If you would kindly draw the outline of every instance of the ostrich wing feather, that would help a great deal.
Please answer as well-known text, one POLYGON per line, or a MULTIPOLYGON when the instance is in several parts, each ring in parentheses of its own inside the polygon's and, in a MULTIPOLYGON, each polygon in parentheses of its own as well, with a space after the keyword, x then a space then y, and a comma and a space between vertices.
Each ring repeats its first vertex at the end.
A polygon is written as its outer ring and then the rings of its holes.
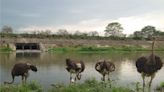
POLYGON ((163 64, 161 58, 159 56, 155 56, 156 65, 156 69, 159 70, 162 68, 163 64))
POLYGON ((147 61, 147 58, 145 57, 141 57, 137 59, 136 62, 137 71, 141 73, 142 72, 144 71, 144 67, 147 61))

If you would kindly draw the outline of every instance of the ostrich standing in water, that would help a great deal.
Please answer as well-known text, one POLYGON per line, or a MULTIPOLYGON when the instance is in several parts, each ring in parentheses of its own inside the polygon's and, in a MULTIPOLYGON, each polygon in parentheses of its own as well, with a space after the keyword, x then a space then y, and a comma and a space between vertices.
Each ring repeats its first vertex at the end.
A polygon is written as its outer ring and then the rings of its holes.
POLYGON ((28 71, 31 70, 35 72, 37 72, 37 67, 31 64, 27 63, 19 63, 15 64, 11 72, 12 77, 12 81, 10 82, 4 82, 4 84, 12 84, 14 81, 15 76, 21 76, 22 78, 22 84, 25 78, 25 84, 27 79, 27 78, 29 75, 28 71))
POLYGON ((149 88, 151 85, 152 81, 155 76, 156 72, 162 68, 163 64, 160 57, 155 55, 154 54, 154 50, 155 38, 152 43, 152 48, 150 56, 146 57, 143 56, 137 59, 136 64, 137 70, 140 74, 141 73, 143 80, 143 88, 145 85, 145 77, 151 77, 149 84, 149 88))
POLYGON ((66 69, 69 73, 70 71, 70 83, 72 83, 78 79, 79 81, 81 78, 81 74, 84 70, 85 69, 85 65, 83 61, 76 61, 68 59, 66 59, 66 69), (73 80, 73 74, 75 74, 75 78, 73 80))
POLYGON ((98 71, 101 75, 102 73, 103 78, 102 76, 102 81, 105 81, 105 76, 108 75, 108 80, 110 80, 109 75, 109 73, 114 71, 115 70, 115 66, 112 62, 108 62, 104 60, 104 61, 97 62, 95 66, 96 71, 98 71))

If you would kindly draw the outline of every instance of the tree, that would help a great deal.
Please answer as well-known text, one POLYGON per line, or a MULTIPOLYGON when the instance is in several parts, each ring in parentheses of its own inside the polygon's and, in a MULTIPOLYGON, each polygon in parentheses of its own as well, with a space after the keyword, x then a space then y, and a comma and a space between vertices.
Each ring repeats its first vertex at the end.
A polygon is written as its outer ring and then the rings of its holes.
POLYGON ((74 31, 76 32, 72 35, 81 36, 83 33, 78 30, 76 31, 74 31))
POLYGON ((41 34, 46 35, 51 35, 51 30, 47 29, 45 31, 41 31, 41 34))
POLYGON ((88 36, 99 36, 99 33, 96 31, 92 31, 88 33, 88 36))
POLYGON ((134 36, 137 37, 138 37, 142 38, 144 34, 140 31, 136 31, 135 33, 134 31, 134 36))
POLYGON ((133 34, 133 38, 136 39, 142 39, 143 37, 143 35, 141 31, 135 31, 133 34))
POLYGON ((122 32, 123 28, 120 23, 116 22, 112 22, 114 23, 110 23, 106 26, 106 30, 103 31, 105 31, 105 35, 108 36, 120 37, 124 34, 122 32))
POLYGON ((65 29, 60 29, 57 31, 57 35, 61 35, 64 36, 69 35, 68 31, 65 29))
POLYGON ((150 25, 146 26, 145 27, 141 29, 141 32, 144 38, 149 38, 155 35, 156 31, 157 31, 155 27, 153 26, 148 26, 150 25))
POLYGON ((155 36, 164 36, 164 32, 160 31, 161 30, 156 30, 154 33, 155 36))
POLYGON ((6 26, 6 25, 2 27, 2 31, 1 32, 6 34, 10 34, 14 32, 13 31, 12 27, 8 26, 6 26))
POLYGON ((160 36, 162 36, 162 32, 159 30, 155 30, 157 29, 153 26, 152 26, 149 25, 144 27, 140 30, 142 31, 135 31, 133 34, 133 36, 136 40, 136 38, 139 39, 144 39, 142 38, 146 39, 150 39, 154 36, 162 37, 160 36))

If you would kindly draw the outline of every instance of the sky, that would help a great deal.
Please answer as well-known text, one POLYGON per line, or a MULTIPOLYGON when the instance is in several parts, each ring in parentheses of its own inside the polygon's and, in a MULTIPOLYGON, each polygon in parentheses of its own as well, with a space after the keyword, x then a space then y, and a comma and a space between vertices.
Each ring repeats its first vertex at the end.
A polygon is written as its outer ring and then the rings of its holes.
POLYGON ((54 33, 59 29, 66 29, 70 32, 72 33, 78 30, 82 32, 98 31, 102 36, 104 33, 105 28, 109 23, 114 22, 119 22, 122 26, 124 28, 123 33, 127 34, 131 34, 135 31, 139 31, 140 30, 145 26, 149 25, 154 26, 159 30, 164 31, 164 0, 0 0, 0 28, 1 28, 5 25, 11 26, 14 30, 14 32, 19 32, 17 33, 26 32, 30 32, 36 30, 51 30, 53 34, 54 33))

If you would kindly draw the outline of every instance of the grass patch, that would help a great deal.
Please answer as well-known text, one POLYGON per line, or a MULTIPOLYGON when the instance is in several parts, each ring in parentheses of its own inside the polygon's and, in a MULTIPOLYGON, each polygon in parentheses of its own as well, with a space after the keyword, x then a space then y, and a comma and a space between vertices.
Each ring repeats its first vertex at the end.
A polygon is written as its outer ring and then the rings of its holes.
MULTIPOLYGON (((148 48, 144 48, 139 46, 116 46, 106 47, 102 47, 88 46, 83 46, 79 47, 62 47, 50 48, 49 47, 48 52, 104 52, 119 51, 149 51, 152 49, 148 48)), ((154 50, 160 51, 164 51, 164 48, 159 48, 157 49, 154 50)))
POLYGON ((161 82, 160 87, 163 87, 164 89, 164 82, 161 82))
POLYGON ((132 90, 128 88, 124 87, 112 87, 111 88, 110 83, 107 83, 99 82, 94 79, 89 79, 88 81, 87 79, 84 83, 78 84, 74 84, 67 86, 62 86, 58 88, 53 88, 50 90, 48 91, 51 92, 132 92, 132 90))
POLYGON ((40 84, 34 81, 31 82, 28 84, 21 85, 23 84, 15 85, 1 85, 0 88, 0 92, 43 92, 43 89, 40 84))
POLYGON ((164 92, 164 82, 161 82, 159 86, 157 86, 155 90, 158 92, 164 92))
POLYGON ((0 52, 9 52, 13 51, 11 48, 7 47, 0 47, 0 52))
MULTIPOLYGON (((142 86, 138 83, 133 83, 131 87, 119 86, 118 85, 116 86, 115 82, 112 81, 111 83, 110 81, 103 83, 105 82, 100 82, 93 78, 94 79, 90 79, 86 80, 82 83, 78 83, 69 85, 65 85, 61 83, 62 84, 56 84, 56 85, 54 84, 52 88, 48 89, 46 92, 142 92, 142 87, 139 86, 142 86)), ((45 90, 44 91, 40 84, 34 81, 33 81, 27 84, 21 85, 23 84, 15 85, 1 85, 0 88, 0 92, 45 92, 45 90)), ((160 87, 161 88, 157 89, 156 88, 157 92, 163 92, 164 88, 164 82, 161 82, 160 87)))

